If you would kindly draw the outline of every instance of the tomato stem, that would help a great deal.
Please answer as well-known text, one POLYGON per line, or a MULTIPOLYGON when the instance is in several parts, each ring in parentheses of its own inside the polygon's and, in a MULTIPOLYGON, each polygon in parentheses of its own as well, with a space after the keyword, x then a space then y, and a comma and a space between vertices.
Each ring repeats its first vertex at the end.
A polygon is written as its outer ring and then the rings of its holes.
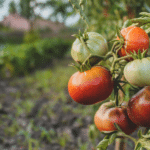
POLYGON ((110 51, 113 52, 114 48, 120 43, 118 39, 116 42, 116 39, 110 51))
POLYGON ((137 141, 137 140, 131 136, 126 134, 123 132, 118 132, 119 133, 116 135, 121 136, 131 139, 136 145, 137 141))
POLYGON ((82 9, 83 8, 83 4, 82 3, 82 7, 81 9, 80 4, 78 4, 76 0, 68 0, 72 5, 75 10, 79 13, 82 19, 85 23, 87 26, 87 28, 89 28, 89 24, 90 24, 88 19, 84 13, 82 9))
POLYGON ((127 59, 132 57, 132 55, 126 55, 128 56, 121 57, 116 59, 115 62, 119 62, 118 61, 127 59))
POLYGON ((118 90, 118 87, 116 87, 115 98, 115 102, 116 106, 120 106, 119 105, 118 92, 119 88, 118 90))
POLYGON ((116 63, 122 60, 124 60, 132 57, 132 55, 130 55, 118 58, 116 54, 114 53, 113 52, 114 61, 113 62, 110 70, 112 74, 114 73, 115 69, 115 67, 116 63))

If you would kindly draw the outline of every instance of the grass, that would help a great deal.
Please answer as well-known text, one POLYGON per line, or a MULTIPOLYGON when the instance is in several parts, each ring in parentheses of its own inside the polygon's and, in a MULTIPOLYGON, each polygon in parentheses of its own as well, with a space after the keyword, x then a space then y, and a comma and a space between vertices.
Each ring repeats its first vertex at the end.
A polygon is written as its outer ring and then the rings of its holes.
POLYGON ((56 62, 55 60, 54 66, 58 66, 51 69, 47 69, 39 70, 34 73, 31 75, 25 76, 27 77, 14 81, 19 83, 20 81, 21 83, 24 82, 27 86, 28 88, 33 89, 41 89, 45 92, 49 92, 50 88, 51 89, 56 92, 58 92, 63 91, 61 90, 67 87, 67 84, 70 77, 76 70, 73 68, 68 66, 67 64, 61 63, 61 61, 57 60, 56 62))

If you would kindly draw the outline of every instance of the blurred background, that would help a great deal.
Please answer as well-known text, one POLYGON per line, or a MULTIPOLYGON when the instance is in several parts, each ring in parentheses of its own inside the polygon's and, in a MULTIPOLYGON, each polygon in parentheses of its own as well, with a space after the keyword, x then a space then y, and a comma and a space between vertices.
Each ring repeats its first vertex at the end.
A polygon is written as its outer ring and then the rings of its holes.
MULTIPOLYGON (((95 148, 97 144, 103 137, 93 124, 93 116, 100 105, 85 106, 75 103, 68 94, 67 84, 70 77, 76 70, 75 68, 67 66, 73 62, 70 54, 71 46, 75 38, 70 35, 78 33, 79 28, 82 32, 86 27, 84 23, 80 18, 79 14, 74 10, 68 0, 0 0, 0 86, 0 149, 11 150, 79 150, 90 150, 95 148)), ((125 20, 132 18, 139 17, 139 13, 143 11, 150 12, 150 2, 145 0, 132 1, 128 0, 87 0, 84 4, 85 7, 84 12, 87 16, 90 22, 90 31, 95 31, 101 34, 109 41, 115 38, 116 30, 116 26, 121 28, 125 20)), ((128 150, 133 149, 133 144, 128 141, 128 150)), ((125 99, 129 99, 129 95, 125 95, 125 99)), ((108 149, 113 149, 113 147, 108 147, 108 149)), ((78 0, 74 1, 79 4, 78 0)))

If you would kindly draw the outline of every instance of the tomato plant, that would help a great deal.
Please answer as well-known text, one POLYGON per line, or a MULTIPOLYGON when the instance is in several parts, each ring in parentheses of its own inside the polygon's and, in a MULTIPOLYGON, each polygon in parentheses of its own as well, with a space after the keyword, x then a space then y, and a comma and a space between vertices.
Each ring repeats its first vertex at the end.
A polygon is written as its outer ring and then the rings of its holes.
MULTIPOLYGON (((72 57, 75 61, 80 63, 75 67, 79 69, 79 71, 72 75, 69 81, 68 85, 68 89, 69 93, 73 100, 81 104, 88 105, 97 103, 101 102, 99 108, 95 114, 94 118, 94 122, 99 131, 106 135, 103 140, 102 139, 95 149, 100 150, 106 150, 108 145, 112 143, 116 138, 122 139, 123 138, 128 138, 132 140, 135 144, 135 150, 138 150, 144 148, 149 149, 150 147, 150 100, 150 57, 146 56, 149 46, 149 38, 147 33, 150 33, 150 13, 145 12, 141 13, 142 17, 136 18, 129 20, 124 24, 122 29, 116 32, 118 36, 117 39, 113 40, 113 44, 110 50, 107 51, 106 41, 102 36, 97 33, 93 32, 87 32, 89 29, 89 21, 83 13, 83 9, 80 9, 72 0, 68 0, 73 3, 73 7, 80 13, 81 17, 85 22, 87 26, 87 28, 83 35, 77 36, 77 38, 73 44, 71 52, 72 57), (139 126, 147 127, 143 134, 141 129, 138 132, 138 140, 129 135, 136 130, 139 126), (114 98, 111 100, 107 99, 111 94, 113 90, 114 98), (135 95, 130 99, 130 87, 135 95), (123 94, 128 94, 128 102, 124 102, 125 98, 123 94), (110 66, 108 70, 104 67, 105 63, 110 66), (129 86, 128 90, 124 90, 126 85, 129 86), (95 66, 97 62, 102 65, 95 66), (144 87, 141 91, 139 87, 144 87), (104 101, 106 98, 109 102, 104 101), (133 60, 130 63, 129 60, 133 60), (135 94, 138 90, 139 92, 135 94)), ((92 138, 94 130, 92 130, 89 132, 92 138)), ((80 6, 82 6, 84 0, 80 1, 80 6)))
POLYGON ((124 69, 124 75, 126 79, 130 84, 141 87, 145 86, 150 85, 150 57, 146 57, 148 58, 138 59, 137 59, 128 63, 127 64, 124 69))
POLYGON ((129 101, 127 109, 128 114, 130 119, 136 124, 140 126, 149 127, 150 127, 150 86, 146 86, 142 89, 132 97, 129 101))
MULTIPOLYGON (((149 48, 149 39, 148 35, 144 30, 139 27, 133 26, 128 26, 130 27, 124 28, 121 30, 121 35, 123 36, 124 40, 123 46, 119 52, 118 51, 119 56, 125 56, 129 54, 130 54, 131 51, 133 54, 134 50, 137 54, 139 49, 142 53, 144 49, 145 50, 149 48)), ((119 39, 118 37, 117 39, 119 39)))
POLYGON ((114 125, 115 122, 122 130, 123 131, 127 134, 131 134, 137 127, 129 118, 127 114, 127 110, 126 107, 115 107, 115 103, 111 102, 107 102, 107 103, 102 104, 96 113, 94 119, 95 124, 100 131, 103 132, 112 132, 117 130, 117 129, 114 125))
POLYGON ((109 97, 113 89, 113 81, 111 76, 110 71, 105 68, 101 66, 94 66, 89 70, 82 72, 77 72, 72 75, 68 83, 68 89, 69 93, 73 100, 81 104, 87 105, 96 103, 106 99, 109 97))

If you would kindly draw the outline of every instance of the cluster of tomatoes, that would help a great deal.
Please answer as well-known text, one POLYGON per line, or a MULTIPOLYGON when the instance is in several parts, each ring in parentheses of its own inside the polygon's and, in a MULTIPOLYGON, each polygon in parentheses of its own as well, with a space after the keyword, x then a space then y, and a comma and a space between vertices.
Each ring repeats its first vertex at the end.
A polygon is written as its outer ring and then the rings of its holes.
MULTIPOLYGON (((146 57, 140 53, 146 52, 146 54, 149 47, 149 38, 146 32, 142 28, 134 26, 129 26, 131 27, 124 28, 120 31, 123 40, 119 37, 116 39, 123 41, 121 48, 117 51, 118 61, 124 57, 127 62, 124 68, 123 73, 127 82, 134 86, 144 87, 130 99, 127 105, 119 104, 117 107, 114 100, 102 104, 96 113, 94 118, 94 122, 98 129, 102 132, 110 132, 118 130, 115 125, 116 123, 125 134, 131 134, 139 126, 150 127, 150 57, 146 57), (132 53, 139 55, 138 59, 134 59, 130 57, 126 58, 132 53)), ((73 59, 80 64, 80 70, 72 75, 68 83, 68 89, 69 93, 73 100, 81 104, 86 105, 90 105, 106 100, 110 96, 116 85, 115 77, 112 77, 113 72, 112 72, 105 67, 104 66, 96 65, 98 61, 104 60, 109 52, 106 40, 99 34, 94 32, 88 32, 80 36, 76 39, 72 46, 71 54, 73 59)))

